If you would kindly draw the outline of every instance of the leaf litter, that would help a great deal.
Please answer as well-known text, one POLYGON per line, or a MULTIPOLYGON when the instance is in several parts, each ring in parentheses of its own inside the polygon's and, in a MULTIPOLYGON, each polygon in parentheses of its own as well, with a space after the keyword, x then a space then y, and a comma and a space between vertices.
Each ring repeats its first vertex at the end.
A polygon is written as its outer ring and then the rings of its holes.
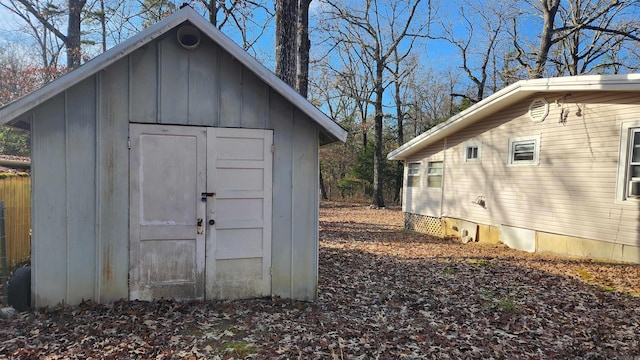
POLYGON ((14 319, 0 319, 0 358, 23 359, 102 359, 106 358, 175 359, 557 359, 640 358, 640 265, 579 259, 514 251, 502 245, 464 244, 452 239, 441 239, 402 230, 402 214, 399 209, 373 210, 357 204, 323 203, 320 212, 320 237, 318 299, 315 303, 287 300, 278 297, 231 301, 180 302, 161 300, 151 302, 125 301, 103 304, 86 301, 75 307, 59 307, 18 314, 14 319))

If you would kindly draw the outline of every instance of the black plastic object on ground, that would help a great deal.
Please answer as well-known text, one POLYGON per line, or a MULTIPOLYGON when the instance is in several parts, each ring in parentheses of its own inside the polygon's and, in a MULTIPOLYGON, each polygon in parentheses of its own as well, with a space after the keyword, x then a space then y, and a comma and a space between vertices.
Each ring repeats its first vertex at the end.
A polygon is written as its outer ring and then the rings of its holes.
POLYGON ((20 312, 29 310, 31 306, 31 266, 24 266, 16 270, 9 281, 7 290, 8 302, 15 310, 20 312))

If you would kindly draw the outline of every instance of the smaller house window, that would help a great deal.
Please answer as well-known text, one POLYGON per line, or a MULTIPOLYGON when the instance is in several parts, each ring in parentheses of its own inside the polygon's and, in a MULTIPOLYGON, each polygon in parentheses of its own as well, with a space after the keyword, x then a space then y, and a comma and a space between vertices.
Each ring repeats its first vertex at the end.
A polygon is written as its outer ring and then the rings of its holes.
POLYGON ((427 177, 427 188, 442 188, 443 166, 443 161, 434 161, 432 162, 428 162, 427 177))
POLYGON ((480 161, 481 149, 481 143, 477 141, 470 141, 465 143, 464 154, 464 161, 468 163, 478 162, 480 161))
POLYGON ((616 202, 622 204, 629 204, 637 206, 640 195, 640 120, 636 121, 626 122, 621 124, 621 133, 619 155, 619 161, 617 182, 616 191, 616 202))
POLYGON ((509 138, 509 154, 508 165, 535 165, 539 164, 540 139, 540 135, 535 135, 533 136, 529 136, 513 138, 509 138))
POLYGON ((634 198, 640 198, 640 127, 635 129, 631 129, 630 140, 628 175, 629 180, 628 187, 628 192, 627 196, 634 198))
POLYGON ((420 186, 420 163, 409 163, 408 165, 407 176, 407 187, 416 187, 420 186))

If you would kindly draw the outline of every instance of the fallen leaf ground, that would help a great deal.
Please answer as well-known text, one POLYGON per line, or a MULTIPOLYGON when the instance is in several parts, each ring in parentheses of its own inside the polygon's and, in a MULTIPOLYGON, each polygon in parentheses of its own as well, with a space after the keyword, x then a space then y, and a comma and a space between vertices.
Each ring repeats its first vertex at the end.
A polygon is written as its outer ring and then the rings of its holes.
POLYGON ((200 359, 258 358, 293 359, 401 359, 640 359, 640 265, 592 261, 518 252, 499 245, 461 244, 453 240, 442 240, 402 230, 402 214, 398 209, 374 210, 358 205, 326 203, 321 208, 319 300, 313 304, 276 298, 235 301, 192 302, 120 302, 104 305, 87 302, 77 307, 58 308, 22 314, 11 320, 0 320, 0 358, 37 359, 79 358, 200 359))

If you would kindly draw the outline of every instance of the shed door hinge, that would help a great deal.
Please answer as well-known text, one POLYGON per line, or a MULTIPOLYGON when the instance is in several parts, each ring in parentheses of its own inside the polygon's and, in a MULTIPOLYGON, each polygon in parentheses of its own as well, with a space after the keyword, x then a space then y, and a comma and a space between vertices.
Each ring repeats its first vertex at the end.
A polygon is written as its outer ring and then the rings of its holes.
POLYGON ((127 140, 127 143, 128 149, 131 149, 131 141, 129 137, 127 140))
POLYGON ((275 153, 275 144, 272 144, 271 147, 271 152, 274 153, 275 153))

